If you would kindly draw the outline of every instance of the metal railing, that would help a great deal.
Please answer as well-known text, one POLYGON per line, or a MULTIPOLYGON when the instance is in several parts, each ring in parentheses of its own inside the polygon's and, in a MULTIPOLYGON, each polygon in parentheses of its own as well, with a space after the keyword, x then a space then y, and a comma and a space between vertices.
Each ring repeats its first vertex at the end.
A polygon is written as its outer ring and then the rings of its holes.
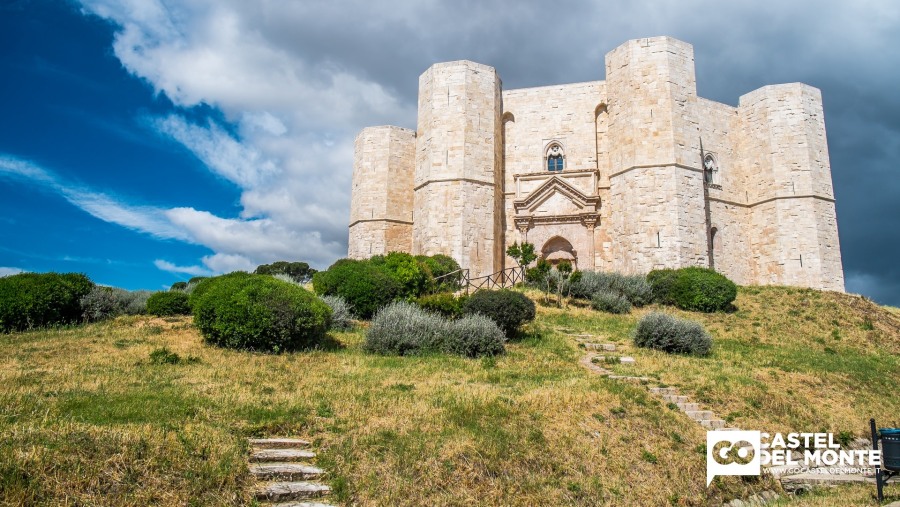
POLYGON ((521 267, 511 267, 491 274, 479 277, 471 278, 469 269, 463 268, 441 276, 434 279, 436 288, 441 285, 441 280, 452 280, 457 282, 451 285, 458 286, 459 290, 464 289, 468 295, 470 291, 474 292, 483 289, 492 289, 512 287, 517 283, 521 283, 525 281, 525 269, 521 267))

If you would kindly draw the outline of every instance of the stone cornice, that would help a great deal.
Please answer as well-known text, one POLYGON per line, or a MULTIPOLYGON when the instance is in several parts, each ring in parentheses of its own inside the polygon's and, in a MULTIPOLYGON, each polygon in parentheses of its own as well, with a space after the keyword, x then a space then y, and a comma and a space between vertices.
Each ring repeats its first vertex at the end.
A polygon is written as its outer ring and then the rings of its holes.
POLYGON ((357 220, 351 223, 350 223, 349 227, 352 227, 357 224, 367 222, 385 222, 398 224, 405 225, 413 225, 413 221, 409 221, 394 219, 383 218, 381 219, 376 219, 363 219, 357 220))
POLYGON ((476 184, 486 186, 493 186, 496 184, 492 181, 487 181, 468 178, 445 178, 443 179, 437 179, 429 180, 414 187, 414 191, 422 188, 428 185, 433 183, 454 182, 464 182, 476 184))

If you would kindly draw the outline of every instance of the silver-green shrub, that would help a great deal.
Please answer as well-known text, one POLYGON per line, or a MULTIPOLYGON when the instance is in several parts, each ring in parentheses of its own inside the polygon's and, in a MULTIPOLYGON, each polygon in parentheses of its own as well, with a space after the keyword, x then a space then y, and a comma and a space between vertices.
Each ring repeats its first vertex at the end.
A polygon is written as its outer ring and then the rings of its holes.
POLYGON ((625 275, 613 272, 605 272, 583 271, 579 281, 574 283, 571 289, 571 296, 590 300, 597 292, 609 292, 618 294, 626 299, 634 306, 643 306, 652 302, 653 296, 652 288, 644 275, 625 275))
POLYGON ((479 314, 465 316, 457 320, 448 322, 443 348, 445 352, 471 357, 488 356, 498 355, 504 353, 504 344, 506 337, 495 322, 489 317, 479 314))
POLYGON ((353 324, 352 319, 352 310, 350 305, 341 296, 332 296, 326 295, 319 298, 332 309, 332 314, 331 329, 346 330, 352 328, 353 324))
POLYGON ((634 342, 636 346, 656 349, 671 353, 693 354, 703 356, 709 354, 712 346, 712 340, 701 324, 693 321, 679 319, 667 314, 656 312, 651 312, 643 317, 639 322, 634 335, 634 342))
POLYGON ((366 334, 364 348, 370 352, 388 355, 413 355, 434 352, 442 352, 459 354, 471 357, 501 354, 504 350, 505 336, 494 321, 482 315, 467 316, 452 322, 404 301, 397 301, 381 309, 375 316, 366 334))
POLYGON ((124 291, 119 295, 124 313, 128 315, 139 315, 147 313, 147 302, 150 296, 154 294, 154 291, 144 290, 138 290, 134 291, 124 291))
POLYGON ((625 298, 618 293, 606 291, 597 291, 591 298, 591 305, 594 310, 615 314, 625 314, 630 312, 632 307, 631 303, 625 298))
POLYGON ((94 286, 88 293, 80 298, 79 302, 81 306, 83 319, 87 322, 94 322, 112 318, 124 313, 124 306, 123 293, 127 293, 127 291, 111 287, 99 286, 94 286))
POLYGON ((441 350, 440 347, 446 327, 446 321, 439 316, 429 313, 410 303, 403 301, 396 301, 378 311, 373 319, 365 337, 364 348, 368 351, 380 354, 391 355, 412 355, 441 350))

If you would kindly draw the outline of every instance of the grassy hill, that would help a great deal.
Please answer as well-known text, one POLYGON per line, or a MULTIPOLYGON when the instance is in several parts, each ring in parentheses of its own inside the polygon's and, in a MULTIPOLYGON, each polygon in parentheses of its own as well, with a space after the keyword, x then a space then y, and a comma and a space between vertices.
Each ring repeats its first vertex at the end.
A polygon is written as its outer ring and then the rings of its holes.
MULTIPOLYGON (((246 436, 301 436, 313 439, 336 503, 370 505, 712 505, 777 486, 769 479, 724 478, 705 488, 705 430, 648 393, 645 386, 601 378, 577 364, 584 353, 571 335, 586 333, 616 344, 637 363, 613 369, 658 379, 660 385, 675 386, 738 427, 774 431, 828 431, 866 437, 871 416, 883 426, 900 424, 900 397, 894 393, 900 373, 900 314, 855 296, 782 287, 742 287, 733 313, 708 315, 665 310, 702 322, 714 337, 713 354, 703 359, 632 348, 629 335, 646 308, 625 316, 601 314, 572 304, 566 310, 542 306, 525 339, 510 344, 504 357, 476 360, 436 355, 410 358, 372 356, 361 350, 364 329, 334 334, 331 349, 274 356, 206 347, 188 318, 123 317, 109 323, 0 336, 0 505, 250 505, 246 436), (178 365, 151 360, 151 353, 164 346, 182 358, 178 365)), ((874 487, 849 487, 797 499, 789 505, 874 505, 874 487)), ((889 500, 900 499, 896 485, 887 487, 889 500)))

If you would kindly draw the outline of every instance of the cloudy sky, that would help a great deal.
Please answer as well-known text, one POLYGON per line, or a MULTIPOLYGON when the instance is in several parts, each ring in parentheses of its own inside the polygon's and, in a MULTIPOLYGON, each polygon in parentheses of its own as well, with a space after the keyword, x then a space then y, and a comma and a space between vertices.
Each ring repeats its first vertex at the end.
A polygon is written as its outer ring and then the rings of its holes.
POLYGON ((900 93, 900 3, 891 0, 825 1, 582 1, 538 2, 454 1, 116 0, 0 0, 0 275, 20 271, 82 271, 98 282, 130 288, 162 288, 191 276, 245 269, 276 260, 305 260, 321 268, 346 253, 353 137, 364 126, 390 124, 415 128, 418 75, 433 63, 467 58, 496 67, 506 89, 604 79, 604 55, 628 39, 667 34, 694 44, 699 95, 736 106, 739 96, 766 84, 801 81, 822 89, 847 289, 900 306, 900 93))

